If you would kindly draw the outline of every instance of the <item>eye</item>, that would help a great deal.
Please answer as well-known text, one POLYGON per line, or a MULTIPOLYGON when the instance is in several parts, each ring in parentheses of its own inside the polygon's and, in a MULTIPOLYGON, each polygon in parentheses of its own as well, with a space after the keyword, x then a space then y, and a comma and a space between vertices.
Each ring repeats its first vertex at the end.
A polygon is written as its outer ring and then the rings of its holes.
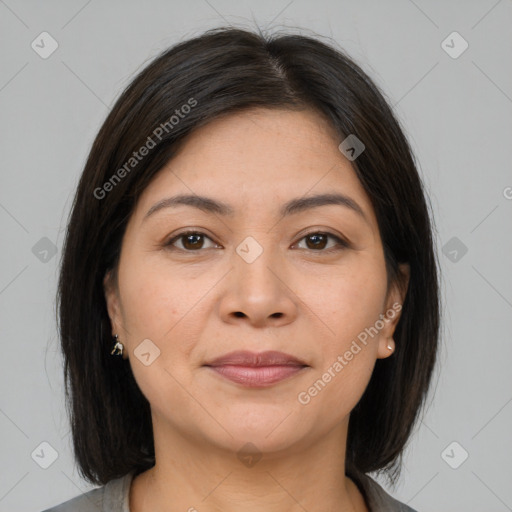
POLYGON ((328 252, 340 250, 344 248, 348 248, 349 246, 348 242, 333 234, 328 232, 311 232, 304 236, 301 240, 306 240, 306 249, 310 249, 314 251, 321 252, 328 252), (334 245, 330 247, 326 250, 323 250, 326 248, 328 239, 334 240, 334 245))
POLYGON ((175 247, 185 251, 191 252, 199 250, 204 248, 204 239, 212 240, 208 236, 201 232, 192 230, 190 231, 182 232, 174 237, 165 244, 167 246, 174 246, 175 242, 179 241, 182 243, 182 247, 175 247))
MULTIPOLYGON (((315 231, 308 234, 301 238, 299 241, 306 240, 306 248, 316 252, 328 252, 341 250, 349 247, 349 243, 334 234, 327 232, 319 232, 315 231), (329 239, 333 240, 334 244, 326 249, 329 239)), ((175 236, 165 244, 166 247, 175 248, 188 252, 198 251, 209 247, 204 247, 204 239, 209 240, 213 243, 213 247, 220 247, 213 242, 210 237, 199 231, 190 230, 180 233, 175 236), (181 242, 181 247, 174 245, 178 242, 181 242)))

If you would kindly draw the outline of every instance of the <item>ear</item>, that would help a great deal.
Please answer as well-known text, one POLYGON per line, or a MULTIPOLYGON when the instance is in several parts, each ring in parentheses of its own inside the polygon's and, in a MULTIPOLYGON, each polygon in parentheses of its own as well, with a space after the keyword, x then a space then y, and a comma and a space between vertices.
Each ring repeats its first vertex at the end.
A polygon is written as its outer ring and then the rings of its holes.
POLYGON ((112 328, 112 337, 117 333, 121 339, 123 333, 122 326, 122 319, 119 295, 116 283, 111 269, 105 275, 103 281, 103 285, 107 309, 112 328))
POLYGON ((410 265, 406 263, 399 264, 399 275, 396 282, 393 283, 387 297, 384 310, 379 318, 384 325, 379 333, 379 337, 378 358, 385 358, 391 356, 394 352, 396 347, 393 337, 395 330, 401 316, 402 306, 406 296, 410 279, 410 265), (388 346, 392 347, 389 350, 388 346))

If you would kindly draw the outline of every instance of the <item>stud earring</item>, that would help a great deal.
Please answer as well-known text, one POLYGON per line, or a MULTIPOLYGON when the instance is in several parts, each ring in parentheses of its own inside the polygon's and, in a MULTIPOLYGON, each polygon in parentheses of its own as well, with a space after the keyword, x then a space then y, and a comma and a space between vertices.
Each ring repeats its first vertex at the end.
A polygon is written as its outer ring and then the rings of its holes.
POLYGON ((113 349, 111 353, 111 355, 122 355, 124 347, 122 343, 118 341, 118 336, 116 333, 114 337, 116 341, 116 342, 113 349))
POLYGON ((392 337, 390 342, 388 342, 387 347, 388 350, 393 351, 393 347, 391 343, 391 341, 393 341, 392 337))

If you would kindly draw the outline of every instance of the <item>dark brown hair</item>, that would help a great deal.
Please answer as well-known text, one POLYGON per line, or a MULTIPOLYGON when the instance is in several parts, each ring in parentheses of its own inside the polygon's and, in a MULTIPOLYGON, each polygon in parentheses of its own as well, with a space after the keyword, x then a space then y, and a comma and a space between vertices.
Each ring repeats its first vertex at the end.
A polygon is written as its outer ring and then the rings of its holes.
POLYGON ((339 49, 311 36, 288 34, 268 36, 234 28, 218 28, 169 48, 146 66, 125 89, 106 118, 92 146, 75 195, 66 232, 57 293, 57 320, 65 365, 66 403, 71 422, 73 445, 80 474, 91 483, 104 484, 133 470, 139 473, 155 465, 150 405, 136 384, 128 360, 110 355, 113 345, 102 280, 108 270, 116 271, 125 228, 139 196, 158 171, 171 159, 188 134, 219 116, 256 107, 298 110, 312 108, 330 121, 342 141, 352 133, 365 144, 365 150, 352 164, 375 210, 384 250, 389 283, 402 281, 397 264, 405 262, 410 264, 410 281, 395 334, 396 350, 392 358, 378 359, 366 390, 350 416, 346 457, 347 472, 381 472, 394 484, 400 473, 403 451, 425 402, 437 356, 440 318, 438 271, 431 219, 423 187, 408 142, 383 93, 352 59, 339 49), (132 160, 135 151, 149 143, 149 137, 156 143, 143 159, 132 160), (176 120, 184 105, 195 105, 176 120))

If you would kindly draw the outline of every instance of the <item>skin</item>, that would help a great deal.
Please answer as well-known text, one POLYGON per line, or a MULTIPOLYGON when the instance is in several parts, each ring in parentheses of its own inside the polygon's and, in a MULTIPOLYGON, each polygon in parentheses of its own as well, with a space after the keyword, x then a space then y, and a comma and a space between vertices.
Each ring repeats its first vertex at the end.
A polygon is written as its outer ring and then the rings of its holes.
MULTIPOLYGON (((254 109, 220 118, 195 131, 176 155, 154 178, 138 201, 123 238, 117 283, 107 274, 103 283, 113 332, 118 334, 138 385, 150 403, 155 444, 156 466, 135 478, 130 491, 130 512, 174 510, 269 512, 322 511, 368 511, 364 498, 355 483, 345 476, 344 465, 349 415, 367 387, 377 358, 389 358, 395 348, 392 338, 400 313, 385 325, 322 390, 306 406, 298 402, 297 394, 310 388, 360 334, 405 297, 395 285, 387 290, 384 254, 374 210, 350 163, 337 148, 341 140, 324 118, 312 111, 254 109), (287 379, 264 389, 248 388, 225 379, 203 365, 214 358, 240 348, 253 351, 279 350, 304 360, 309 367, 287 379), (333 191, 348 195, 360 205, 367 220, 343 205, 325 205, 280 218, 278 208, 290 199, 333 191), (162 209, 144 220, 145 213, 159 200, 180 193, 206 196, 229 204, 235 212, 230 218, 186 205, 162 209), (253 237, 264 251, 250 264, 235 251, 245 237, 253 237), (147 367, 133 353, 143 339, 150 339, 161 352, 147 367), (242 463, 236 454, 249 441, 255 446, 262 459, 251 466, 242 463), (338 246, 333 238, 322 239, 318 245, 306 235, 327 231, 349 242, 349 247, 338 246), (197 239, 182 237, 165 245, 188 227, 206 235, 197 239)), ((408 284, 408 266, 401 266, 406 278, 408 284)))

